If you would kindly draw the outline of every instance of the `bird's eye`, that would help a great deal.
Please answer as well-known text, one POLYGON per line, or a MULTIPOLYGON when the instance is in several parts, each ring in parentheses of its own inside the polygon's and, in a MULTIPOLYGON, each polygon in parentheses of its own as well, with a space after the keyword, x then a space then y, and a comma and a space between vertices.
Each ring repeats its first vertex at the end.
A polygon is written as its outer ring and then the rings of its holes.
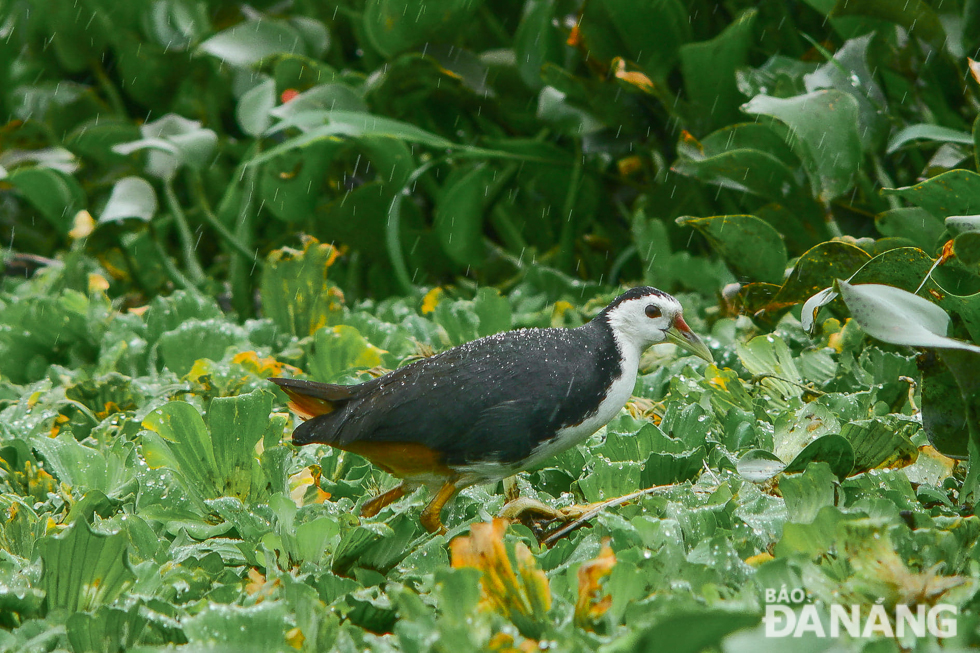
POLYGON ((662 313, 661 309, 657 305, 650 304, 645 307, 645 314, 647 317, 652 319, 661 317, 662 313))

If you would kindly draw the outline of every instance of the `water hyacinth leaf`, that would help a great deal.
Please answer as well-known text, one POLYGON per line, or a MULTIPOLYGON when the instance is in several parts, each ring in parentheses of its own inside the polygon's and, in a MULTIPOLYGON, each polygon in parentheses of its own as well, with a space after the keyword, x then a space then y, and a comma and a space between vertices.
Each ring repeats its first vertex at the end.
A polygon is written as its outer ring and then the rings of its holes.
POLYGON ((822 90, 790 98, 777 98, 759 94, 741 107, 743 111, 755 115, 765 115, 777 119, 789 128, 789 141, 803 162, 818 197, 821 201, 828 202, 849 190, 862 161, 862 148, 858 128, 858 102, 852 95, 835 90, 822 90))
POLYGON ((692 32, 687 8, 677 0, 642 0, 637 2, 625 3, 614 0, 595 0, 584 5, 578 27, 583 45, 591 56, 607 62, 616 57, 622 57, 637 63, 655 83, 663 82, 679 60, 679 48, 690 40, 692 32))
POLYGON ((835 485, 840 477, 833 473, 828 464, 824 462, 814 462, 799 473, 786 472, 779 480, 779 490, 785 501, 788 521, 798 523, 811 523, 823 507, 835 505, 835 485))
POLYGON ((967 216, 980 214, 980 174, 965 169, 956 169, 941 174, 911 186, 896 188, 883 188, 882 195, 895 196, 925 209, 938 218, 945 218, 949 216, 967 216))
POLYGON ((128 558, 127 537, 123 532, 107 535, 93 532, 86 522, 79 520, 62 533, 43 538, 38 544, 43 569, 39 586, 45 591, 48 610, 63 609, 70 613, 91 610, 114 601, 135 578, 128 558))
POLYGON ((73 219, 78 210, 84 207, 86 199, 85 193, 74 177, 60 171, 47 167, 21 167, 8 174, 3 181, 10 185, 39 211, 42 216, 61 233, 67 234, 73 226, 73 219))
POLYGON ((119 498, 135 490, 135 472, 133 466, 135 459, 133 445, 119 438, 109 448, 98 450, 79 443, 71 433, 64 431, 55 438, 36 438, 32 444, 41 455, 60 481, 80 490, 97 490, 112 498, 119 498))
POLYGON ((793 306, 812 296, 820 290, 833 284, 835 279, 848 277, 856 272, 865 263, 871 259, 870 255, 862 249, 851 244, 838 241, 828 241, 820 244, 808 250, 799 258, 780 289, 765 308, 769 310, 777 310, 793 306))
POLYGON ((771 452, 760 449, 753 449, 744 454, 737 462, 736 469, 741 476, 747 480, 754 482, 764 482, 782 472, 786 465, 781 459, 771 452))
POLYGON ((754 338, 746 344, 737 343, 737 352, 740 360, 749 372, 761 378, 761 384, 784 399, 801 395, 802 378, 794 361, 790 349, 781 337, 770 335, 761 335, 754 338))
POLYGON ((254 137, 258 137, 268 129, 272 123, 270 113, 276 106, 276 81, 270 78, 259 83, 243 94, 237 103, 235 113, 237 122, 245 133, 254 137))
POLYGON ((855 456, 853 448, 848 440, 839 435, 830 434, 819 437, 809 444, 782 470, 786 473, 803 472, 810 462, 819 462, 826 463, 837 478, 842 479, 848 476, 854 467, 855 456))
POLYGON ((888 0, 837 0, 829 14, 831 17, 862 16, 895 23, 908 29, 913 37, 922 38, 936 47, 943 47, 953 39, 947 39, 941 18, 931 6, 922 0, 910 0, 900 3, 893 3, 888 0))
POLYGON ((679 483, 695 478, 703 468, 705 453, 704 448, 700 447, 690 451, 678 453, 652 451, 648 456, 641 472, 641 487, 651 487, 657 485, 665 485, 679 483))
POLYGON ((478 165, 470 170, 458 169, 450 174, 436 204, 433 227, 443 249, 450 258, 461 266, 478 266, 484 261, 486 254, 483 238, 483 220, 490 187, 497 172, 485 165, 478 165))
POLYGON ((641 487, 642 463, 631 461, 624 461, 614 462, 598 456, 593 465, 592 471, 585 477, 577 481, 577 485, 588 503, 611 499, 628 494, 641 487))
POLYGON ((697 158, 679 158, 671 167, 672 171, 724 188, 750 193, 778 202, 787 202, 801 193, 800 185, 792 171, 781 161, 772 155, 755 149, 734 149, 711 156, 701 156, 697 158))
POLYGON ((363 29, 372 46, 386 58, 437 38, 438 34, 451 33, 465 23, 482 4, 482 0, 437 0, 420 5, 409 0, 370 0, 364 4, 363 29))
POLYGON ((147 174, 165 180, 172 180, 180 167, 187 166, 196 169, 202 169, 209 165, 216 149, 218 140, 217 134, 213 130, 202 127, 200 122, 187 119, 171 112, 157 120, 141 125, 140 131, 143 138, 113 146, 112 151, 125 156, 138 151, 147 150, 145 170, 147 174))
POLYGON ((679 49, 680 62, 686 93, 699 108, 704 116, 714 124, 727 124, 736 121, 739 117, 738 107, 742 100, 735 81, 735 70, 746 64, 754 26, 758 12, 754 8, 745 11, 721 33, 711 40, 682 45, 679 49))
POLYGON ((545 63, 560 64, 565 40, 558 26, 554 24, 555 0, 533 0, 525 4, 523 13, 514 38, 514 49, 516 57, 517 68, 525 84, 532 89, 539 90, 543 85, 541 70, 545 63))
POLYGON ((305 42, 298 30, 286 21, 262 19, 242 23, 222 31, 206 40, 197 47, 200 51, 219 58, 226 63, 236 66, 249 66, 273 55, 281 53, 307 55, 305 42))
POLYGON ((191 648, 214 648, 226 650, 282 651, 287 649, 286 633, 290 626, 286 616, 287 606, 286 601, 268 601, 245 607, 211 603, 196 615, 183 619, 181 625, 191 648))
POLYGON ((980 232, 966 232, 955 237, 953 248, 957 258, 965 265, 970 266, 976 266, 980 261, 980 232))
POLYGON ((735 612, 718 608, 707 608, 697 611, 674 611, 657 620, 655 625, 634 630, 626 635, 600 647, 598 653, 626 653, 634 651, 668 650, 674 653, 696 653, 708 649, 720 648, 723 638, 736 631, 753 627, 759 623, 761 617, 757 614, 735 612))
MULTIPOLYGON (((908 239, 924 250, 931 251, 937 242, 943 231, 943 224, 941 220, 928 211, 920 207, 903 207, 882 212, 875 217, 875 223, 879 232, 886 236, 904 238, 908 239)), ((838 275, 839 278, 845 278, 845 275, 838 275)))
POLYGON ((922 139, 941 142, 959 143, 969 145, 973 145, 973 137, 970 133, 937 125, 927 124, 918 124, 909 126, 898 131, 889 140, 886 152, 890 155, 911 141, 922 139))
POLYGON ((158 203, 155 191, 150 183, 140 177, 130 176, 119 180, 114 185, 108 201, 98 219, 100 223, 119 221, 129 218, 135 218, 145 221, 150 221, 158 209, 158 203))
POLYGON ((473 301, 473 309, 479 319, 478 335, 482 337, 509 330, 512 326, 512 311, 509 301, 494 288, 483 287, 479 289, 473 301))
POLYGON ((782 281, 787 261, 786 249, 781 236, 772 226, 756 217, 749 215, 727 215, 700 218, 689 216, 677 218, 678 225, 693 227, 704 235, 736 275, 751 280, 774 282, 782 281))
MULTIPOLYGON (((918 357, 918 364, 921 375, 921 404, 922 426, 934 448, 947 457, 958 459, 965 459, 969 457, 969 445, 971 426, 970 417, 967 406, 955 376, 939 355, 938 350, 928 350, 918 357)), ((960 352, 956 350, 946 350, 953 353, 962 353, 972 356, 976 356, 969 352, 960 352)), ((974 408, 974 415, 980 415, 980 411, 974 408)))
POLYGON ((928 300, 898 288, 877 284, 864 284, 854 285, 838 280, 837 287, 852 316, 867 334, 890 344, 918 347, 930 347, 968 350, 980 353, 980 346, 949 338, 945 335, 951 320, 945 311, 928 300))
POLYGON ((954 235, 960 235, 966 233, 971 233, 980 232, 980 215, 971 215, 967 216, 951 216, 945 219, 945 227, 954 235))

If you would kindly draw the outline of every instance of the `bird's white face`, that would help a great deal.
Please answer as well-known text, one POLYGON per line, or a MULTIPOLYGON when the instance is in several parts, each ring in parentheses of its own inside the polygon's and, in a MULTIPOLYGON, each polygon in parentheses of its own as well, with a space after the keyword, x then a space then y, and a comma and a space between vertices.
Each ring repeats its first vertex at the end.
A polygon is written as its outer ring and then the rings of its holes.
POLYGON ((609 309, 606 319, 621 343, 630 345, 641 351, 652 345, 667 342, 671 342, 707 360, 712 361, 711 353, 698 336, 690 330, 683 318, 683 308, 675 298, 666 294, 650 294, 628 299, 609 309))

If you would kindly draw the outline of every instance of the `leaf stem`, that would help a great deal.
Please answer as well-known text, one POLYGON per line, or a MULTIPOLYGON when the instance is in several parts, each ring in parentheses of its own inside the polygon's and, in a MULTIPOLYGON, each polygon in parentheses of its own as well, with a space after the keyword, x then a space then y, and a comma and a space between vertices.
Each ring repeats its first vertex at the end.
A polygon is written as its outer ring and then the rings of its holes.
POLYGON ((196 246, 193 234, 189 226, 185 213, 180 205, 173 186, 173 180, 168 178, 164 182, 164 188, 165 200, 177 226, 177 233, 181 246, 184 265, 191 281, 196 285, 204 282, 206 277, 196 254, 196 246))
POLYGON ((200 173, 194 169, 189 176, 189 185, 206 224, 212 228, 233 250, 250 262, 260 267, 264 266, 264 261, 242 243, 238 239, 217 217, 212 210, 205 194, 200 173))
POLYGON ((576 230, 573 215, 577 193, 581 180, 583 168, 582 160, 583 156, 582 151, 581 139, 576 137, 573 165, 561 216, 562 224, 559 240, 559 249, 556 262, 558 269, 569 273, 574 256, 574 246, 576 230))

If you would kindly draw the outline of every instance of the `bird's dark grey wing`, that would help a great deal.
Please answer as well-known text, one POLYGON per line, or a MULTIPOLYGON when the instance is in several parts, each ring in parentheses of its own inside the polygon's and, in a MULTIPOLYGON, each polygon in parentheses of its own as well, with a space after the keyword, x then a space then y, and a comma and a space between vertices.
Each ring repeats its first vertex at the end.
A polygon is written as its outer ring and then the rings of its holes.
POLYGON ((457 464, 487 460, 491 460, 507 463, 519 461, 529 456, 537 439, 532 431, 535 413, 533 404, 529 399, 504 401, 483 410, 469 429, 458 437, 446 450, 447 464, 457 464))

